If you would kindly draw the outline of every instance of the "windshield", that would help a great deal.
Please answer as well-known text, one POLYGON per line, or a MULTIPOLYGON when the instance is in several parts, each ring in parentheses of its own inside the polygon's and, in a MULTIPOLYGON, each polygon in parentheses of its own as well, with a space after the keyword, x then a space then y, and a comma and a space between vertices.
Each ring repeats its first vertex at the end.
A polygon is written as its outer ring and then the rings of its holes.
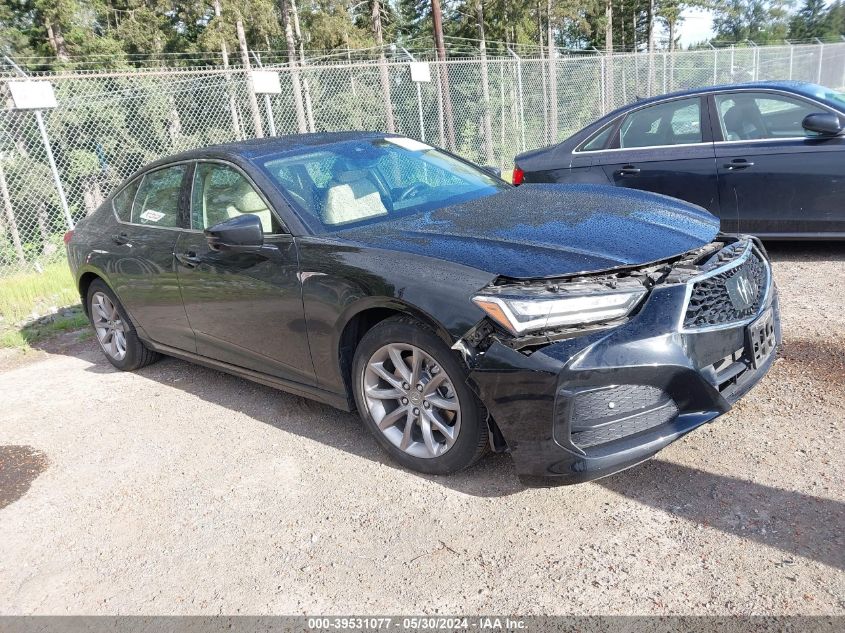
POLYGON ((417 141, 401 137, 343 142, 325 146, 306 153, 297 152, 265 157, 261 165, 298 211, 304 221, 319 233, 386 221, 459 203, 490 195, 509 188, 508 184, 482 170, 417 141))
POLYGON ((836 91, 822 86, 811 86, 810 94, 815 98, 831 102, 841 108, 845 106, 845 93, 836 91))

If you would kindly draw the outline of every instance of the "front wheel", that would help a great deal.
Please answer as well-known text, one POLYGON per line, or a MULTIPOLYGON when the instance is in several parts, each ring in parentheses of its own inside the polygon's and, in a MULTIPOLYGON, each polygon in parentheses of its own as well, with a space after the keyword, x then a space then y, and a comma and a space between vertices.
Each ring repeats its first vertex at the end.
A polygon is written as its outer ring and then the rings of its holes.
POLYGON ((482 405, 466 384, 467 372, 462 363, 441 339, 422 323, 407 316, 389 318, 376 325, 364 337, 356 350, 352 374, 354 395, 359 413, 378 441, 397 462, 411 469, 432 474, 450 474, 470 466, 484 454, 488 441, 488 432, 482 405))
POLYGON ((87 298, 88 316, 103 353, 112 365, 121 370, 128 371, 134 370, 154 362, 159 356, 156 352, 149 350, 139 338, 127 314, 111 289, 102 280, 94 280, 88 289, 87 298))

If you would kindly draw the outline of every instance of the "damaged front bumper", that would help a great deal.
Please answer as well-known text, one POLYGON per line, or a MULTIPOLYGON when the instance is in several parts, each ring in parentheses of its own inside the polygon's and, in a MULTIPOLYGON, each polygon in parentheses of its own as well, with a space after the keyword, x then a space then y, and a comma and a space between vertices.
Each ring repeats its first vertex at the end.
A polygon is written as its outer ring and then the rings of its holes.
POLYGON ((606 329, 543 334, 521 342, 493 329, 478 329, 462 344, 472 369, 468 380, 488 410, 513 457, 519 475, 557 478, 568 484, 605 476, 642 462, 684 434, 728 411, 771 367, 781 336, 777 293, 762 246, 746 238, 701 256, 708 264, 688 258, 668 265, 635 315, 606 329), (757 290, 751 304, 738 311, 743 295, 748 299, 749 287, 757 290))

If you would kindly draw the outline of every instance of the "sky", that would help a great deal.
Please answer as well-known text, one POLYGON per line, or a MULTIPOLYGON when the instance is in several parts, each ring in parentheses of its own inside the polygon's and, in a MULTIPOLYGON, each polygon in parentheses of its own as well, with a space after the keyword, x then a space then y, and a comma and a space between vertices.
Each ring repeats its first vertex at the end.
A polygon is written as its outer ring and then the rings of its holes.
POLYGON ((697 8, 689 8, 682 12, 683 21, 680 26, 680 44, 682 48, 686 48, 691 44, 699 43, 708 39, 713 36, 712 25, 713 27, 713 17, 711 12, 705 9, 697 8))

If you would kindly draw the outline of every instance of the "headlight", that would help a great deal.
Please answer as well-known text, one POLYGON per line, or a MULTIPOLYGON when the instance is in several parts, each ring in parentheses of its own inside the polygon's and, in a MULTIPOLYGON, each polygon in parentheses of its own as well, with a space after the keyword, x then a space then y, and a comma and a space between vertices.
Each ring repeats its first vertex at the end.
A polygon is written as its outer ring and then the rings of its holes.
POLYGON ((477 305, 492 319, 514 334, 519 335, 528 332, 574 325, 597 323, 624 317, 632 311, 646 294, 646 289, 640 286, 626 289, 612 288, 599 284, 579 284, 572 288, 557 292, 552 291, 520 293, 519 289, 477 295, 471 300, 477 305))

